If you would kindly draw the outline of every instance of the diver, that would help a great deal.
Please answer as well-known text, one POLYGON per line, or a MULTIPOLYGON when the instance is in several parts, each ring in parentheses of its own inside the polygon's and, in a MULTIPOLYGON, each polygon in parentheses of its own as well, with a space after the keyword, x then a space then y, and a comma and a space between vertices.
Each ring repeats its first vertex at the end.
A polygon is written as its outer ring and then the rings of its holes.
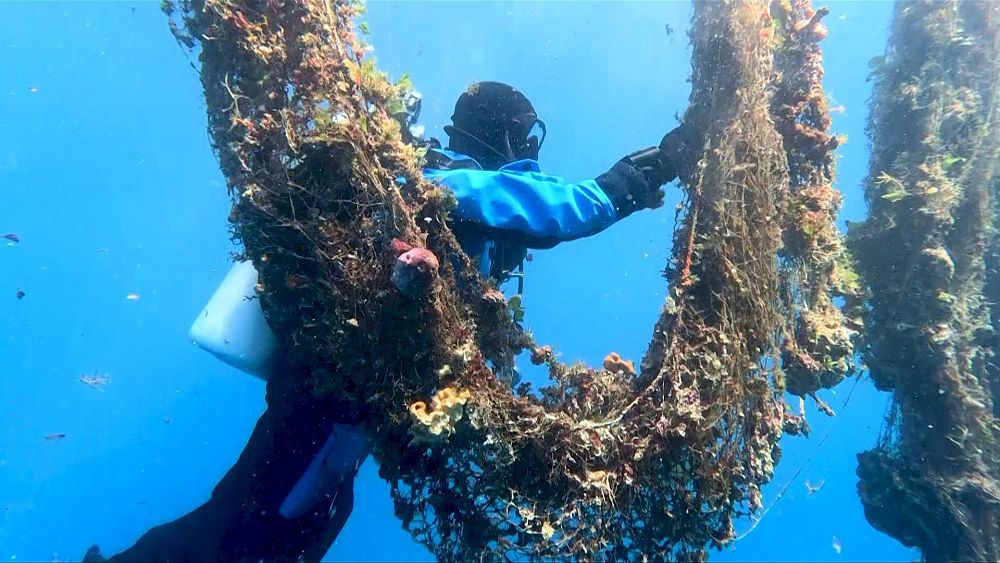
MULTIPOLYGON (((358 469, 371 451, 360 415, 335 398, 316 398, 305 385, 306 378, 281 360, 281 354, 256 299, 248 299, 258 278, 251 262, 237 263, 191 328, 190 336, 195 342, 229 364, 266 380, 266 407, 236 464, 227 472, 204 504, 174 521, 152 528, 129 548, 111 557, 110 561, 268 561, 319 560, 327 552, 345 524, 353 508, 353 482, 358 469)), ((419 97, 404 126, 404 137, 429 146, 424 176, 452 190, 457 200, 452 227, 469 256, 478 259, 480 271, 499 285, 517 274, 529 248, 551 248, 562 242, 595 234, 639 210, 662 205, 662 186, 677 177, 677 165, 685 158, 692 135, 681 126, 665 136, 659 145, 628 154, 598 178, 573 184, 541 172, 537 159, 547 131, 526 96, 511 86, 496 82, 477 82, 458 98, 450 126, 444 127, 450 141, 445 149, 433 140, 425 141, 412 124, 419 114, 419 97)), ((96 545, 87 552, 84 561, 105 561, 96 545)))

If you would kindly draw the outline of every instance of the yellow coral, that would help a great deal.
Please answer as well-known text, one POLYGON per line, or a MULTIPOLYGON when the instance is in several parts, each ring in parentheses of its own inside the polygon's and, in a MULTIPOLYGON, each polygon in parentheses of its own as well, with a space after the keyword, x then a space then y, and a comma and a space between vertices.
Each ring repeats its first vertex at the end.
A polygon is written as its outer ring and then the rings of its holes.
POLYGON ((414 441, 437 443, 444 440, 454 432, 454 425, 463 417, 465 404, 471 397, 471 393, 466 389, 459 390, 453 387, 446 387, 439 390, 432 398, 432 405, 430 409, 424 401, 417 401, 410 405, 409 409, 413 422, 410 431, 414 437, 414 441))

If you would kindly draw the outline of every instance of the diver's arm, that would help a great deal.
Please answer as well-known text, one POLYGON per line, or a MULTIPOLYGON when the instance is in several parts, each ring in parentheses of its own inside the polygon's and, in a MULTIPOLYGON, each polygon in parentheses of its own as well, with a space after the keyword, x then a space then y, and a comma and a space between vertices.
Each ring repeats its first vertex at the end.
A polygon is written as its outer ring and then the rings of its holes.
POLYGON ((620 160, 607 172, 596 178, 597 182, 613 203, 619 220, 638 210, 659 207, 663 202, 664 193, 659 189, 665 184, 677 178, 683 165, 691 159, 690 154, 697 141, 696 132, 689 127, 681 126, 665 135, 658 146, 653 146, 633 152, 620 160))
POLYGON ((490 229, 509 232, 550 243, 571 240, 597 233, 640 209, 659 207, 663 201, 662 185, 676 178, 678 167, 674 164, 685 151, 691 135, 679 128, 666 135, 659 146, 637 151, 621 159, 607 172, 594 179, 576 183, 567 182, 562 178, 541 173, 534 161, 518 161, 495 171, 466 168, 425 170, 423 175, 450 188, 459 203, 453 215, 457 220, 471 223, 490 229))
POLYGON ((569 183, 558 177, 547 175, 534 170, 505 168, 498 171, 489 171, 468 169, 448 170, 427 170, 424 175, 429 179, 436 180, 451 189, 459 204, 453 213, 456 219, 503 231, 510 231, 540 239, 570 240, 596 233, 613 224, 617 218, 612 202, 596 182, 592 180, 576 183, 569 183))
POLYGON ((595 180, 613 203, 617 215, 620 220, 641 209, 654 209, 662 206, 664 195, 660 186, 676 177, 668 163, 663 160, 658 147, 650 147, 630 154, 615 163, 610 170, 601 175, 595 180))

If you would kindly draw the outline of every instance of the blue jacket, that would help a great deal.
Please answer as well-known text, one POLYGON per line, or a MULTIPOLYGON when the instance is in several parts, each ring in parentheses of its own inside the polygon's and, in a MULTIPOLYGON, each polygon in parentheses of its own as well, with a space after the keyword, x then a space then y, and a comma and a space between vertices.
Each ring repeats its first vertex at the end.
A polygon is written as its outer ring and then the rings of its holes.
POLYGON ((521 263, 527 248, 549 248, 559 243, 595 234, 615 223, 617 216, 612 202, 594 179, 571 184, 562 178, 541 173, 538 161, 528 159, 512 162, 495 171, 485 170, 471 157, 443 149, 432 149, 428 154, 428 167, 423 170, 425 178, 438 182, 452 191, 459 203, 452 216, 456 221, 456 230, 467 252, 473 257, 481 256, 480 268, 483 273, 503 280, 509 272, 512 264, 521 263), (503 250, 504 256, 497 255, 497 250, 503 250))

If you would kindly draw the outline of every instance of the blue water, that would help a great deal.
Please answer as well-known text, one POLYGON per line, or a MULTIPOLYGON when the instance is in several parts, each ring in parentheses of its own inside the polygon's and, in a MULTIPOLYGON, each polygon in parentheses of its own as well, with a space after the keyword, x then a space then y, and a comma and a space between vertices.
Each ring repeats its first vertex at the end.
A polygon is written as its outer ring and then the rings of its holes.
MULTIPOLYGON (((230 267, 225 184, 209 147, 200 83, 155 2, 0 3, 0 197, 0 233, 18 232, 23 242, 0 248, 0 561, 76 560, 95 541, 107 555, 125 548, 149 527, 181 515, 205 500, 214 484, 236 458, 263 408, 263 384, 212 359, 186 341, 187 327, 230 267), (97 373, 111 378, 103 390, 87 388, 79 376, 97 373)), ((408 71, 425 98, 422 121, 440 139, 457 95, 473 80, 504 80, 526 92, 549 127, 540 160, 547 171, 574 179, 594 177, 627 152, 658 142, 687 104, 690 51, 685 33, 690 15, 689 3, 374 3, 368 16, 380 66, 395 77, 408 71)), ((528 266, 524 302, 529 326, 541 342, 553 343, 565 360, 581 359, 596 365, 610 350, 638 360, 666 293, 659 271, 667 261, 677 189, 670 186, 663 209, 639 213, 598 236, 535 253, 528 266)), ((824 397, 840 414, 831 420, 811 408, 812 438, 784 438, 785 456, 764 498, 772 507, 753 532, 713 560, 911 560, 919 555, 867 526, 855 489, 855 454, 873 445, 888 398, 866 382, 849 382, 824 397), (810 496, 804 481, 826 484, 810 496)), ((857 220, 865 214, 859 185, 867 164, 865 136, 868 60, 884 50, 891 9, 889 2, 835 2, 827 19, 826 89, 847 111, 835 117, 835 129, 850 136, 841 152, 838 184, 847 197, 843 218, 857 220)), ((403 532, 393 514, 387 488, 369 461, 358 476, 355 513, 326 558, 333 560, 431 560, 430 554, 403 532)))

